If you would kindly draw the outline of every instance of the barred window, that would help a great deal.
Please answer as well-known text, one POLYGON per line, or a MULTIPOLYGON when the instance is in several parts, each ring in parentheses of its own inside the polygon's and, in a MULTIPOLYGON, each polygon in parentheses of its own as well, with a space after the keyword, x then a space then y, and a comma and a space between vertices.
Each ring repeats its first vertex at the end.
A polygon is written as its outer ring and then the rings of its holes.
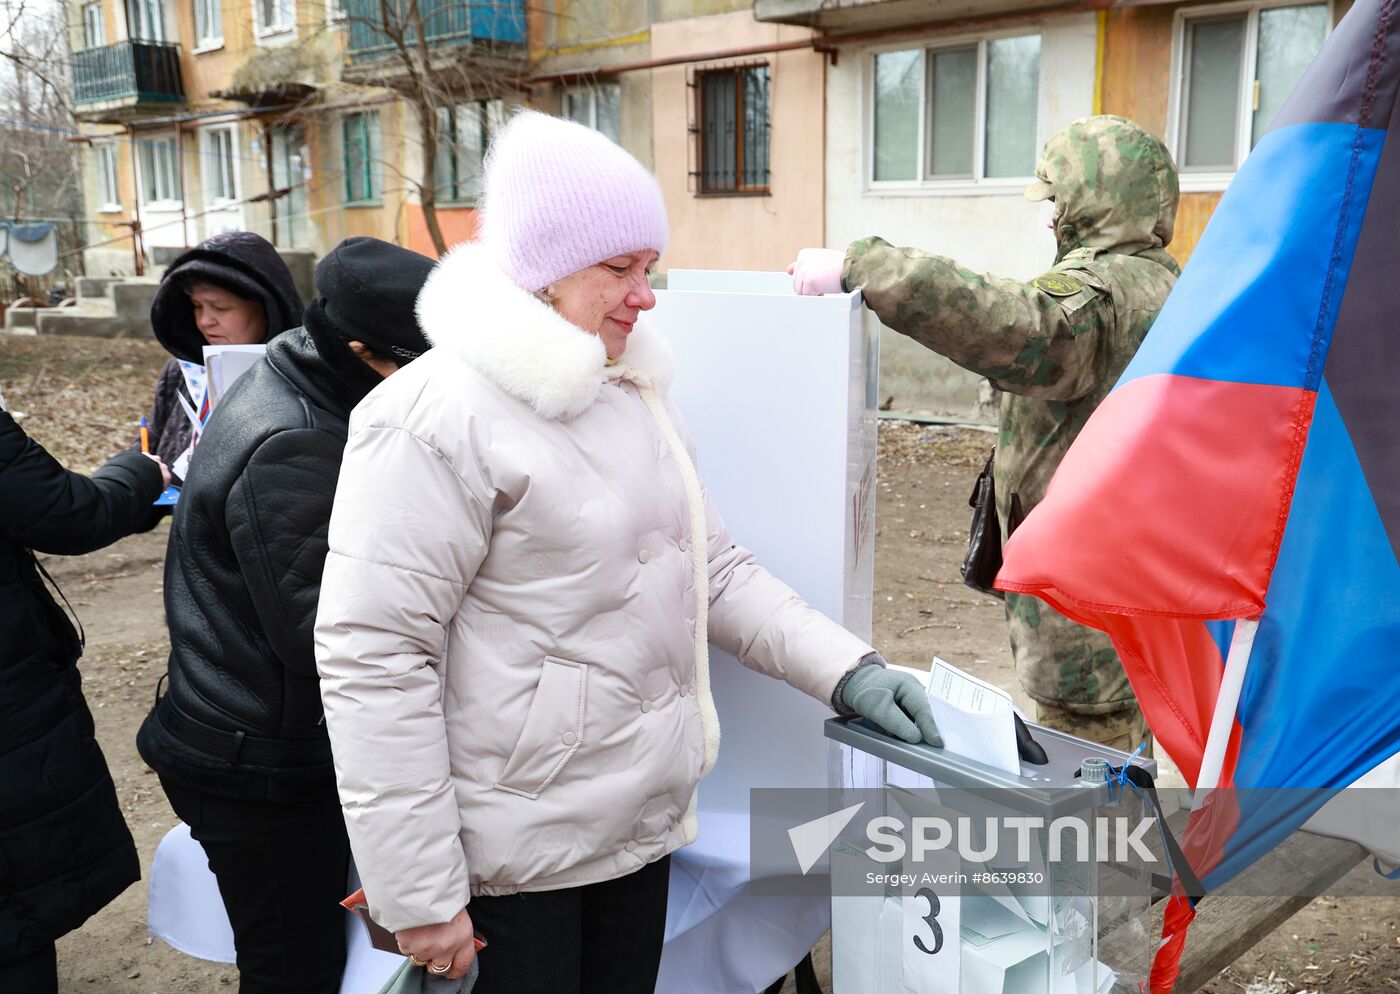
POLYGON ((769 161, 770 127, 769 66, 762 65, 702 71, 697 74, 698 190, 704 194, 768 193, 770 180, 769 161))

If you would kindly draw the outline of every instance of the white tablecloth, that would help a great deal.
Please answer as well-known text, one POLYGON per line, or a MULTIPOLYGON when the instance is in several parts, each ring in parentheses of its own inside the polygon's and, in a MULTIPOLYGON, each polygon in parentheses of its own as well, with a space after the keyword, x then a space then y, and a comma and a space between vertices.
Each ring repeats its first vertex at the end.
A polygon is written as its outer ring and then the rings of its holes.
MULTIPOLYGON (((657 994, 740 994, 761 991, 801 960, 829 926, 829 906, 825 901, 754 896, 749 885, 747 816, 701 812, 698 842, 673 854, 664 948, 657 994)), ((156 854, 148 891, 149 933, 190 956, 225 963, 235 962, 233 935, 204 852, 182 823, 165 835, 156 854)), ((340 994, 376 994, 400 963, 402 958, 371 948, 364 928, 347 913, 347 963, 340 994)), ((360 887, 353 868, 346 893, 360 887)))

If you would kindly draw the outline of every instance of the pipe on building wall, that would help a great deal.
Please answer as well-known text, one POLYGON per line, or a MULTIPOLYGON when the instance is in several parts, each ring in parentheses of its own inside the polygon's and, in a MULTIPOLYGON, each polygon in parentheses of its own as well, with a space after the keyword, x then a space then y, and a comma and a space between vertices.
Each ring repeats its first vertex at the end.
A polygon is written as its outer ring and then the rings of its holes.
POLYGON ((125 125, 131 155, 133 187, 134 192, 132 209, 133 215, 131 223, 135 276, 144 276, 143 249, 141 245, 141 225, 140 210, 141 188, 137 142, 135 138, 135 130, 131 122, 125 125))
POLYGON ((187 207, 187 199, 189 191, 185 169, 185 155, 183 121, 176 120, 175 127, 177 150, 177 166, 179 174, 180 186, 181 238, 185 250, 189 249, 189 237, 187 207))
POLYGON ((1103 93, 1105 62, 1106 27, 1108 14, 1107 10, 1101 10, 1097 12, 1096 37, 1096 53, 1092 113, 1096 116, 1103 113, 1103 93))

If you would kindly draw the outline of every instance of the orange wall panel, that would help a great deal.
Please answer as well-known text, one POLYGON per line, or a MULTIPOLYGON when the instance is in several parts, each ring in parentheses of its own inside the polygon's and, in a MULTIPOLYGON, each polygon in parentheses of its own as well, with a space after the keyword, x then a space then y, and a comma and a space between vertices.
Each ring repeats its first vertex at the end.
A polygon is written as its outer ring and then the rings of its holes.
POLYGON ((1197 243, 1221 197, 1219 191, 1218 192, 1186 193, 1181 196, 1176 221, 1174 238, 1168 249, 1175 259, 1184 265, 1197 243))
POLYGON ((1105 25, 1103 69, 1102 112, 1131 118, 1161 137, 1166 133, 1174 6, 1126 9, 1108 12, 1105 25))
MULTIPOLYGON (((478 212, 471 208, 441 208, 437 210, 437 219, 445 240, 449 247, 474 238, 478 228, 478 212)), ((412 250, 431 257, 437 257, 420 205, 411 203, 406 207, 408 226, 408 247, 412 250)))

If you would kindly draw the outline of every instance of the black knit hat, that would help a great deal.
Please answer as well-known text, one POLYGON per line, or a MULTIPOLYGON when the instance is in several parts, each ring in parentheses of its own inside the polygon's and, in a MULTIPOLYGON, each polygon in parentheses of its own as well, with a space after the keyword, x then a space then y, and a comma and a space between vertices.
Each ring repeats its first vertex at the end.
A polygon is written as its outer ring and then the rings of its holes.
POLYGON ((317 264, 314 276, 319 308, 342 339, 361 342, 377 355, 403 365, 427 351, 432 346, 419 327, 414 308, 418 295, 435 264, 434 260, 412 251, 372 237, 352 237, 341 242, 317 264))

